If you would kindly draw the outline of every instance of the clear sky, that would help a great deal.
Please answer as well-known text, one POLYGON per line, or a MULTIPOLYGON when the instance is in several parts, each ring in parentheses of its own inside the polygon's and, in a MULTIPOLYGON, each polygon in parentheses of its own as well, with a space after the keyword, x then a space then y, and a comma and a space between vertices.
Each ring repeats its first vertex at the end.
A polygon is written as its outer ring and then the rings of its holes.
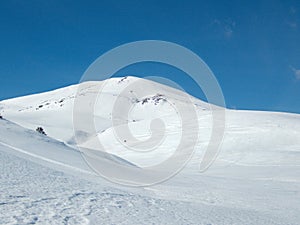
MULTIPOLYGON (((16 96, 45 91, 76 83, 90 64, 103 53, 121 44, 139 40, 151 39, 175 42, 190 49, 199 55, 210 67, 219 81, 225 97, 228 108, 269 110, 295 112, 300 113, 300 1, 201 1, 180 1, 176 0, 143 1, 139 0, 117 1, 70 1, 62 0, 40 1, 9 0, 0 2, 0 27, 1 31, 0 72, 1 79, 0 94, 0 100, 16 96)), ((146 65, 132 70, 132 75, 158 75, 163 76, 164 72, 169 73, 163 67, 146 65)), ((189 81, 177 75, 182 86, 195 96, 201 97, 201 93, 193 87, 189 87, 189 81)))

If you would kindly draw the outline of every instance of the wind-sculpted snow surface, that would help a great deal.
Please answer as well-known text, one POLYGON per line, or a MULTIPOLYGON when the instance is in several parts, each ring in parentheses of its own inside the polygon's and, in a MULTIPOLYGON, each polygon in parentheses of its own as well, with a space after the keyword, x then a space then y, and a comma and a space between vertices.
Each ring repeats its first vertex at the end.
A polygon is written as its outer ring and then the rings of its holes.
MULTIPOLYGON (((0 112, 4 119, 0 119, 0 176, 1 192, 0 196, 1 224, 172 224, 299 224, 300 174, 300 116, 295 114, 268 112, 226 110, 226 129, 219 155, 209 169, 203 173, 199 173, 199 165, 209 141, 212 124, 212 117, 209 105, 197 99, 192 99, 196 109, 199 127, 199 133, 194 153, 184 169, 170 180, 154 186, 134 189, 113 184, 97 175, 86 163, 76 145, 72 126, 72 109, 77 89, 76 85, 50 92, 8 100, 0 102, 0 112), (42 127, 48 136, 41 135, 34 130, 38 127, 42 127)), ((106 88, 98 100, 102 110, 95 110, 96 135, 92 135, 85 129, 78 133, 80 145, 97 153, 97 158, 106 162, 111 161, 134 168, 138 168, 145 165, 150 166, 162 160, 168 159, 180 137, 178 130, 179 122, 175 119, 176 113, 168 103, 172 102, 168 94, 172 90, 168 87, 159 84, 160 91, 141 99, 128 92, 123 96, 124 102, 131 104, 132 108, 130 112, 119 125, 128 124, 131 132, 138 140, 145 140, 149 135, 149 121, 155 118, 161 118, 165 121, 167 136, 160 148, 154 151, 138 154, 126 150, 122 142, 126 141, 117 138, 112 127, 111 110, 119 88, 132 78, 114 78, 108 81, 106 88), (108 151, 102 153, 94 142, 100 140, 108 151)), ((80 94, 84 96, 97 92, 97 82, 89 82, 80 94)), ((174 92, 179 94, 175 101, 180 101, 180 92, 174 92)), ((82 109, 83 117, 86 109, 82 109)))
POLYGON ((150 197, 144 194, 136 193, 135 190, 129 191, 121 190, 115 187, 108 187, 57 171, 14 156, 5 152, 10 149, 3 150, 3 146, 0 146, 0 174, 1 189, 0 210, 0 224, 129 224, 231 224, 287 224, 294 219, 286 220, 278 216, 265 212, 260 212, 256 210, 249 210, 218 206, 214 204, 213 200, 209 203, 179 201, 175 199, 171 200, 162 198, 155 196, 150 197))

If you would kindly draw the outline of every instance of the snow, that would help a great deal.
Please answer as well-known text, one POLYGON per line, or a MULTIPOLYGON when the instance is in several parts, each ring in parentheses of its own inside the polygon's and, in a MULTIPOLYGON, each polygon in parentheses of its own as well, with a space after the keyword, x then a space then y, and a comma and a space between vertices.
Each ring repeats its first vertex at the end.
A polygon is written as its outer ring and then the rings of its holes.
MULTIPOLYGON (((300 190, 300 115, 295 114, 272 112, 226 110, 226 130, 218 157, 209 169, 203 173, 199 173, 199 165, 209 141, 212 124, 212 117, 209 105, 199 100, 191 98, 198 116, 199 134, 193 156, 184 169, 173 178, 161 184, 143 188, 131 188, 111 183, 98 175, 87 165, 75 143, 73 131, 73 103, 78 94, 88 100, 90 94, 97 93, 100 82, 87 82, 77 95, 78 85, 71 86, 44 93, 6 100, 0 102, 0 113, 6 120, 0 120, 0 182, 1 186, 0 203, 0 224, 185 224, 298 224, 300 220, 299 208, 300 190), (39 126, 43 127, 48 136, 40 135, 34 130, 39 126)), ((137 78, 127 77, 126 79, 116 78, 107 81, 103 93, 98 96, 95 111, 97 132, 96 136, 84 130, 80 134, 81 140, 80 145, 96 151, 100 159, 106 161, 113 159, 122 164, 134 167, 151 166, 170 157, 181 136, 180 129, 180 119, 171 103, 183 102, 180 91, 149 81, 142 81, 151 92, 148 97, 138 98, 132 92, 123 90, 137 78), (160 148, 148 153, 139 154, 124 150, 124 145, 114 135, 111 117, 112 108, 120 92, 122 101, 131 105, 130 113, 120 122, 119 126, 129 123, 130 132, 139 140, 145 140, 152 135, 149 129, 150 121, 155 118, 161 118, 166 124, 167 138, 163 140, 160 148), (102 153, 95 143, 98 139, 109 150, 102 153)), ((82 109, 83 116, 87 113, 82 109)))

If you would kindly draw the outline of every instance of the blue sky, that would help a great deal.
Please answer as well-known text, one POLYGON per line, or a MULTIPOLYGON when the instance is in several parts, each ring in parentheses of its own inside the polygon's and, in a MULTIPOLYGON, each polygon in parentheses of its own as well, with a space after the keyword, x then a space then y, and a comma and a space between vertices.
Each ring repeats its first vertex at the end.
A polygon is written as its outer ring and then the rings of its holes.
MULTIPOLYGON (((0 2, 0 27, 1 31, 0 72, 1 78, 0 99, 40 92, 76 83, 90 64, 103 53, 121 44, 134 41, 152 39, 170 41, 185 46, 199 55, 210 67, 219 81, 225 97, 228 108, 284 111, 300 113, 300 1, 161 1, 68 1, 64 0, 40 1, 20 1, 12 0, 0 2)), ((122 72, 128 72, 134 75, 158 75, 171 74, 173 70, 158 65, 154 66, 145 65, 137 67, 128 68, 122 72)), ((177 73, 177 79, 184 88, 193 95, 201 97, 201 93, 194 86, 190 86, 190 81, 177 73)))

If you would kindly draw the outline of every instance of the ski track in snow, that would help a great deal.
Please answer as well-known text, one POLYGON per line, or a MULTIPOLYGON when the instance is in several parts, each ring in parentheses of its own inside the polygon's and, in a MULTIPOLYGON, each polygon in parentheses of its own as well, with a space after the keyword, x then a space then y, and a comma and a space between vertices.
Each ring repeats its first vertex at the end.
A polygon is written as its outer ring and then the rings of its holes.
POLYGON ((0 145, 2 145, 9 148, 19 152, 23 154, 27 155, 36 159, 48 162, 54 164, 64 167, 65 167, 69 169, 83 173, 91 174, 95 174, 90 172, 73 166, 63 163, 53 160, 50 159, 33 153, 31 153, 22 149, 18 148, 2 142, 0 140, 0 145))

